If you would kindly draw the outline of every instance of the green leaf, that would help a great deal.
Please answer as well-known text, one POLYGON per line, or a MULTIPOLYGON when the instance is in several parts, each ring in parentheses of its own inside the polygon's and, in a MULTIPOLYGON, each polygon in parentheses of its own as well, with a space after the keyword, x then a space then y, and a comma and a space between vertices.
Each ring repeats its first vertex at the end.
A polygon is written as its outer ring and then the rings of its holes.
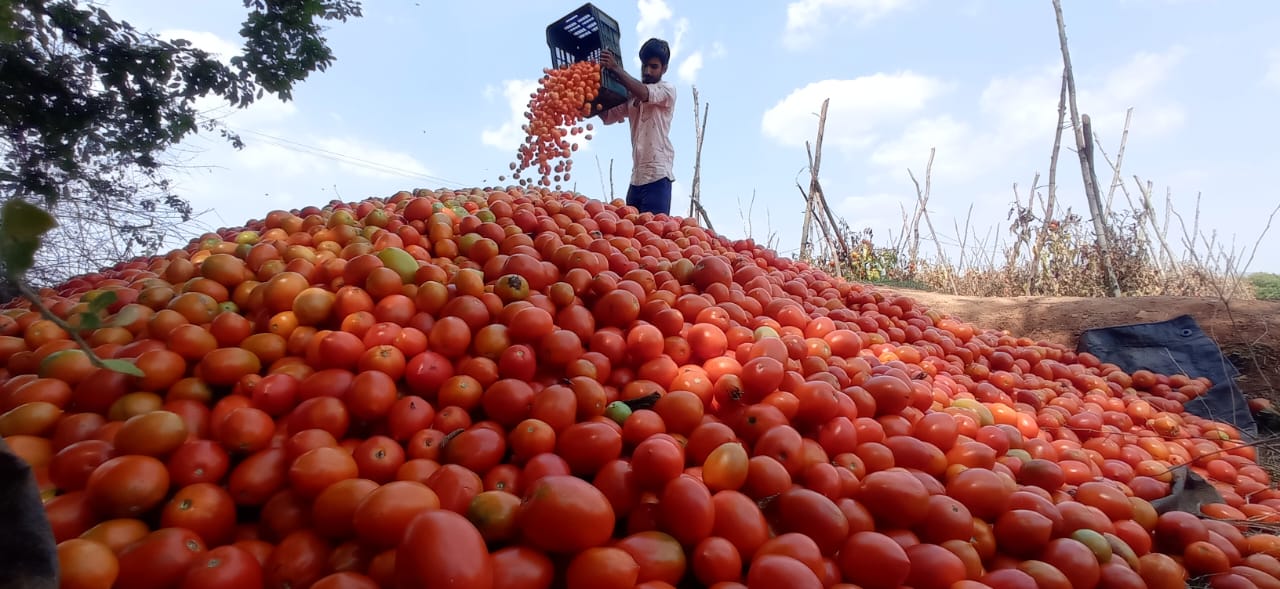
POLYGON ((91 331, 101 328, 101 318, 96 313, 88 312, 82 312, 77 315, 77 320, 71 325, 81 331, 91 331))
POLYGON ((102 361, 103 366, 113 371, 137 377, 145 377, 145 374, 134 364, 128 360, 120 359, 107 359, 102 361))
POLYGON ((3 263, 7 272, 12 276, 21 276, 33 266, 36 252, 41 244, 39 238, 19 238, 12 236, 4 235, 4 230, 0 227, 0 259, 3 263))
POLYGON ((21 239, 37 239, 57 225, 52 215, 40 208, 20 199, 14 198, 5 203, 0 210, 0 231, 6 236, 21 239))
POLYGON ((110 290, 101 291, 89 302, 86 314, 92 314, 96 315, 106 309, 117 301, 118 297, 115 291, 110 290))

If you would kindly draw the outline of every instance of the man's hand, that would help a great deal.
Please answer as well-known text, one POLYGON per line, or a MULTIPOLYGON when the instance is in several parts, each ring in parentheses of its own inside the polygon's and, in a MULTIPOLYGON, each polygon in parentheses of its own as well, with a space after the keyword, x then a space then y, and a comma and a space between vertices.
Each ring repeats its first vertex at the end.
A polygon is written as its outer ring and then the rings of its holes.
POLYGON ((622 71, 622 67, 612 52, 606 50, 601 52, 600 62, 602 67, 617 73, 622 71))

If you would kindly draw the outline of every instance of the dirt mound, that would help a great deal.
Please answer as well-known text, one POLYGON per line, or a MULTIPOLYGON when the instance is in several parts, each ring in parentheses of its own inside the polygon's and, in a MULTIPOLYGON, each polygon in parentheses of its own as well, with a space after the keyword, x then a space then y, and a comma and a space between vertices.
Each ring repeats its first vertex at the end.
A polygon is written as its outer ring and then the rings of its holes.
POLYGON ((1242 373, 1239 383, 1246 395, 1265 397, 1280 403, 1280 305, 1278 301, 1236 301, 1228 305, 1215 298, 1187 297, 1128 297, 1124 298, 1032 297, 990 298, 958 296, 900 288, 884 289, 907 296, 925 305, 982 327, 1004 330, 1016 335, 1060 344, 1074 348, 1080 334, 1085 330, 1120 325, 1163 321, 1185 314, 1191 315, 1242 373))

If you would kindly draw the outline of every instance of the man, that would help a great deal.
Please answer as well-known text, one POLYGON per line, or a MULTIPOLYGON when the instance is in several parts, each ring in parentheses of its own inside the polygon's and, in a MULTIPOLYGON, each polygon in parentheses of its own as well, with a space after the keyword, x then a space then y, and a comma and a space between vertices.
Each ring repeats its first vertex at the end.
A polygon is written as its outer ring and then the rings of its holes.
POLYGON ((628 91, 628 101, 600 114, 605 125, 621 122, 624 118, 630 121, 633 158, 633 168, 626 200, 627 205, 636 207, 639 211, 660 214, 670 214, 674 151, 669 135, 675 102, 675 86, 661 79, 668 69, 671 52, 667 42, 651 37, 640 49, 639 56, 642 63, 641 80, 637 80, 625 71, 615 55, 610 52, 602 52, 601 65, 616 74, 628 91))

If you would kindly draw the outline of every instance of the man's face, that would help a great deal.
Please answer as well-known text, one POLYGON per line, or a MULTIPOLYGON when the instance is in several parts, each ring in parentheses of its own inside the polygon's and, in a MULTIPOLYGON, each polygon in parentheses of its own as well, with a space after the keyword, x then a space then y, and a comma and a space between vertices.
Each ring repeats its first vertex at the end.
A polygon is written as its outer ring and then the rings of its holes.
POLYGON ((642 64, 642 83, 656 83, 660 81, 667 68, 659 59, 655 57, 648 60, 642 64))

